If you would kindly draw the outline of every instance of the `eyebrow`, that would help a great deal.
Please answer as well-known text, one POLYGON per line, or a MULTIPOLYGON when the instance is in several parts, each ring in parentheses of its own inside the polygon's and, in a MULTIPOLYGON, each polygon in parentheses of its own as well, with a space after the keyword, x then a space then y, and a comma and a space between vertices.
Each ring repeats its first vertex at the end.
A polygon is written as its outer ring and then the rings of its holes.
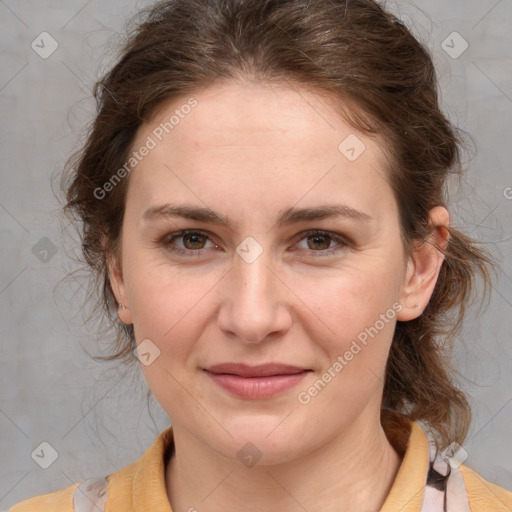
MULTIPOLYGON (((345 217, 366 223, 372 220, 372 217, 368 214, 343 204, 336 204, 334 205, 321 205, 316 207, 304 208, 296 208, 292 207, 281 211, 278 217, 277 224, 280 227, 306 221, 311 221, 332 218, 345 217)), ((170 218, 179 217, 191 220, 222 225, 232 230, 233 228, 233 222, 227 217, 207 207, 203 207, 187 205, 180 205, 165 204, 152 207, 145 211, 142 217, 144 221, 151 221, 163 218, 170 218)))

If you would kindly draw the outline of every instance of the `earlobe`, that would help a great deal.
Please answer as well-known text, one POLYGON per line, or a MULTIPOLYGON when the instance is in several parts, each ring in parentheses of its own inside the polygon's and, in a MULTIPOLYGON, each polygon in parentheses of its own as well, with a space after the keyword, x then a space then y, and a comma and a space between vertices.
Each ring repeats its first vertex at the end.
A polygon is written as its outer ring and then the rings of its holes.
POLYGON ((419 242, 413 250, 408 261, 406 276, 401 296, 402 311, 396 316, 399 321, 408 321, 419 317, 427 305, 434 291, 445 256, 444 251, 448 245, 449 237, 448 229, 449 223, 449 214, 445 207, 435 207, 429 214, 430 220, 429 224, 432 230, 432 235, 426 240, 419 242))

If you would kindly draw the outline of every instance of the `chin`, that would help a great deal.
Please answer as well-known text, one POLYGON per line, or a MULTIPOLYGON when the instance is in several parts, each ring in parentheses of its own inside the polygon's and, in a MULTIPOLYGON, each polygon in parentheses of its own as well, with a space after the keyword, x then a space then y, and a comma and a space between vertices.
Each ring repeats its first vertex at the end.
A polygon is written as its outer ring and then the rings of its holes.
MULTIPOLYGON (((237 459, 248 467, 255 463, 259 465, 273 465, 286 463, 292 461, 301 455, 302 450, 297 441, 307 442, 302 433, 302 429, 289 418, 283 420, 283 415, 258 415, 252 414, 241 417, 237 419, 233 418, 228 422, 224 424, 227 431, 231 433, 233 437, 226 433, 217 441, 213 439, 210 432, 204 433, 203 437, 210 446, 228 458, 237 459)), ((310 450, 315 448, 311 445, 310 450)))

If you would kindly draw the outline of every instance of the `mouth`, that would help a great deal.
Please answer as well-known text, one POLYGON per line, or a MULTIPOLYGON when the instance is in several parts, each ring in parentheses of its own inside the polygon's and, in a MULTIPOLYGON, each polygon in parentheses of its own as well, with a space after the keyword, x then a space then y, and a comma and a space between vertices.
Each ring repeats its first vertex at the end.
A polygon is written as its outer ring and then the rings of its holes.
POLYGON ((277 363, 272 363, 255 366, 251 366, 243 364, 229 363, 223 363, 203 369, 212 381, 226 391, 241 398, 255 399, 272 397, 285 391, 295 386, 312 370, 305 368, 277 363))

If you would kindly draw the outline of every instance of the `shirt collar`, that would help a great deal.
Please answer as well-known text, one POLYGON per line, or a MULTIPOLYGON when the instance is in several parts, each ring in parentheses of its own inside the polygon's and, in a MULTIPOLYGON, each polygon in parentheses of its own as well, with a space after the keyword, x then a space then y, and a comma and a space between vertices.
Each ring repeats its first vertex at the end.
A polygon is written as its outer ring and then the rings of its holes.
MULTIPOLYGON (((420 425, 397 413, 388 412, 386 418, 394 418, 395 422, 383 421, 383 427, 391 443, 403 459, 390 491, 380 512, 419 512, 423 501, 424 488, 427 477, 429 465, 429 444, 425 433, 420 425)), ((148 510, 157 510, 161 512, 172 512, 167 495, 165 473, 166 457, 173 449, 173 432, 171 426, 160 434, 151 446, 138 461, 133 464, 131 492, 134 512, 144 512, 148 510)))

